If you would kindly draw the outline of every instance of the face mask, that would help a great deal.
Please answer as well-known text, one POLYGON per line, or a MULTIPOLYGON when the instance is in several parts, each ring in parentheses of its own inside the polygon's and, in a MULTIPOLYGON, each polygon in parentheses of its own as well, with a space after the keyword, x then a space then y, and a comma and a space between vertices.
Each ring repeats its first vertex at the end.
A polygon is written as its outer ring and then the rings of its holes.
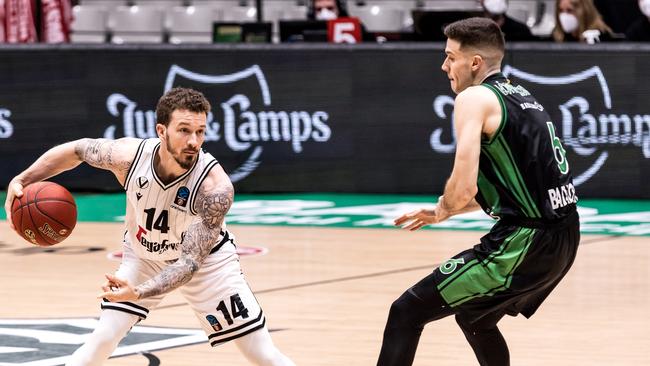
POLYGON ((650 0, 642 0, 639 2, 639 6, 641 11, 646 17, 650 18, 650 0))
POLYGON ((508 5, 506 0, 484 0, 483 5, 484 9, 489 13, 497 15, 505 13, 507 9, 508 5))
POLYGON ((572 33, 578 29, 578 20, 576 16, 572 14, 564 12, 560 12, 559 17, 561 27, 565 33, 572 33))
POLYGON ((322 8, 316 15, 316 20, 327 21, 337 19, 337 17, 336 13, 326 8, 322 8))

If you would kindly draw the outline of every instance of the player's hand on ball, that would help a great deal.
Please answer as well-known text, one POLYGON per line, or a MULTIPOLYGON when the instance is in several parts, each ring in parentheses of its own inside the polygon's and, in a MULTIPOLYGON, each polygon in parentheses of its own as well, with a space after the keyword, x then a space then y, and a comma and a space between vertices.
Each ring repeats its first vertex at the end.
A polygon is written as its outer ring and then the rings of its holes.
POLYGON ((139 295, 131 285, 125 280, 120 279, 114 276, 109 274, 105 274, 106 280, 107 280, 102 287, 103 293, 99 294, 97 298, 104 298, 112 302, 123 302, 134 301, 138 299, 139 295))
POLYGON ((4 207, 6 213, 7 221, 12 229, 15 230, 13 222, 11 218, 11 208, 14 198, 18 197, 18 198, 22 197, 23 193, 23 185, 15 180, 15 177, 9 184, 7 190, 7 194, 4 207))

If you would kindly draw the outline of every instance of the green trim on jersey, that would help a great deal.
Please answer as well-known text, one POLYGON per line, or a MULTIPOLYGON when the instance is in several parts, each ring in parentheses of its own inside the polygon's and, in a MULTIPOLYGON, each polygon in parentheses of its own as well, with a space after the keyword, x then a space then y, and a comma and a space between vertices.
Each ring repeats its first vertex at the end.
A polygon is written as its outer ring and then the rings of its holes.
POLYGON ((455 273, 437 286, 441 295, 450 306, 456 307, 476 297, 491 296, 498 292, 509 288, 512 280, 512 276, 523 260, 536 233, 536 229, 520 227, 505 239, 499 249, 480 262, 475 259, 464 265, 455 273))
POLYGON ((479 168, 477 184, 481 193, 486 201, 492 209, 491 213, 498 216, 501 211, 501 202, 499 194, 495 187, 485 176, 479 168))
POLYGON ((527 203, 524 196, 523 189, 517 180, 515 171, 516 169, 509 160, 500 142, 496 144, 482 147, 482 152, 486 158, 490 161, 493 170, 502 185, 512 193, 513 197, 517 204, 521 209, 523 214, 527 217, 534 217, 534 212, 527 203))
POLYGON ((530 218, 540 218, 541 214, 531 195, 526 186, 526 184, 516 164, 512 153, 505 139, 501 133, 507 121, 507 109, 501 93, 490 84, 481 84, 494 92, 498 99, 502 109, 502 121, 497 131, 490 141, 482 142, 482 150, 489 159, 495 172, 504 186, 510 189, 514 197, 525 215, 530 218), (497 144, 493 144, 496 140, 497 144))
POLYGON ((513 155, 509 147, 507 142, 503 136, 499 136, 498 139, 500 143, 500 147, 502 147, 505 152, 506 156, 510 163, 513 168, 515 178, 524 194, 524 198, 527 204, 527 209, 532 209, 533 213, 533 217, 540 218, 541 214, 528 190, 525 182, 522 175, 517 166, 513 155))
POLYGON ((507 120, 507 108, 505 102, 502 97, 500 93, 491 85, 486 83, 480 84, 486 87, 494 92, 498 99, 499 103, 501 107, 502 116, 500 124, 494 135, 488 140, 482 142, 482 144, 489 145, 498 137, 506 124, 507 120))

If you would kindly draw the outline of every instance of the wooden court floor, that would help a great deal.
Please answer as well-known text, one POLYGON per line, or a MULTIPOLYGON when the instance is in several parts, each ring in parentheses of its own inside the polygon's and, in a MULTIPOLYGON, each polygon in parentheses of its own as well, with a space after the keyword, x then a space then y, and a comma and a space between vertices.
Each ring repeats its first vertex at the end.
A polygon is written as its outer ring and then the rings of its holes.
MULTIPOLYGON (((481 232, 437 231, 408 232, 386 229, 293 228, 231 225, 239 246, 268 248, 266 255, 241 256, 243 269, 265 312, 275 343, 299 365, 330 366, 374 365, 380 347, 383 329, 390 303, 405 289, 430 272, 435 265, 476 242, 481 232)), ((512 365, 650 365, 650 239, 646 237, 583 236, 579 254, 572 270, 532 319, 506 317, 499 326, 509 343, 512 365)), ((123 225, 79 223, 72 236, 50 252, 29 245, 12 232, 4 221, 0 221, 0 319, 96 317, 99 311, 97 294, 105 272, 113 271, 119 263, 108 259, 107 254, 119 248, 123 225)), ((474 357, 452 317, 427 325, 416 356, 415 365, 477 365, 474 357)), ((248 365, 232 343, 213 349, 204 343, 150 352, 156 362, 139 354, 110 359, 106 365, 248 365)), ((193 314, 178 294, 172 292, 142 325, 190 328, 199 328, 193 314)))

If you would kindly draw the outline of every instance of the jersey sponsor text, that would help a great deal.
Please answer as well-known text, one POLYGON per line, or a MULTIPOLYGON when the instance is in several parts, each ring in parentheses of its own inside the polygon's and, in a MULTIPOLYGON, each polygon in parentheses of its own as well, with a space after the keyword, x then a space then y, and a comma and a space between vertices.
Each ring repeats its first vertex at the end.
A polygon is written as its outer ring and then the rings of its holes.
POLYGON ((575 189, 572 183, 558 187, 553 188, 548 190, 549 199, 554 210, 558 208, 566 206, 578 202, 578 197, 576 196, 575 189))

